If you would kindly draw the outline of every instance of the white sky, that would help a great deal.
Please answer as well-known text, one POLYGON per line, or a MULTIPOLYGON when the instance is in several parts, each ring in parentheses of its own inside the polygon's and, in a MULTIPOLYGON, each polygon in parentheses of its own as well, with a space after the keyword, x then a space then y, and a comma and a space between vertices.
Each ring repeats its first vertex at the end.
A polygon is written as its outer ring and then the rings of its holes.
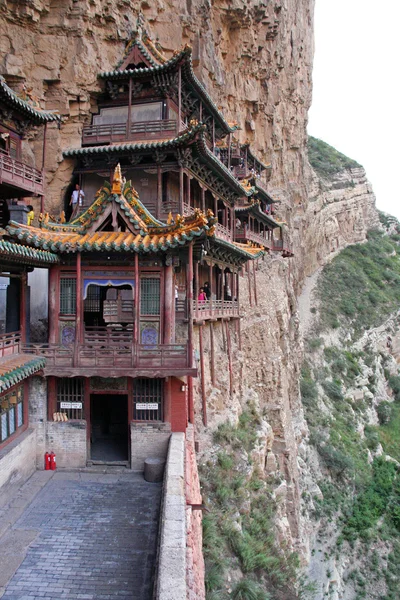
POLYGON ((321 139, 364 166, 377 198, 377 207, 400 218, 400 181, 396 180, 400 173, 400 93, 400 0, 387 0, 381 5, 374 0, 316 0, 315 19, 315 54, 313 76, 313 101, 309 116, 308 134, 321 139))

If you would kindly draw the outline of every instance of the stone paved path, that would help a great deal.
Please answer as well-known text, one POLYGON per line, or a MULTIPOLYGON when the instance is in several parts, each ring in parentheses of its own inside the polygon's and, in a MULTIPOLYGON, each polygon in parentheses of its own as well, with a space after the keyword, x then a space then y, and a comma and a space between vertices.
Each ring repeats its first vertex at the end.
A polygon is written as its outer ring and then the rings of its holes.
POLYGON ((83 472, 79 473, 56 472, 13 526, 0 541, 0 566, 2 561, 2 547, 6 557, 8 540, 8 548, 21 544, 27 547, 26 556, 6 586, 2 600, 109 600, 113 599, 136 600, 151 600, 154 574, 161 489, 161 484, 147 484, 141 475, 133 473, 104 474, 83 472))

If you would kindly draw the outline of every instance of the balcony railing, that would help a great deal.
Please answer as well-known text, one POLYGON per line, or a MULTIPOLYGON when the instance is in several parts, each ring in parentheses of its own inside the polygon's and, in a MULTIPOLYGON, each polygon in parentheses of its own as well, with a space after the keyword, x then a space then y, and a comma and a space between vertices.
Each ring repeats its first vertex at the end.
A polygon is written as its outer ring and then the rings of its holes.
POLYGON ((235 241, 240 242, 245 242, 249 241, 254 242, 267 248, 272 249, 273 244, 273 240, 265 237, 262 234, 250 231, 246 225, 244 228, 239 228, 235 230, 235 241))
POLYGON ((194 300, 194 317, 195 321, 211 320, 221 318, 228 318, 232 317, 237 318, 240 316, 239 309, 239 304, 237 300, 212 300, 202 301, 194 300))
MULTIPOLYGON (((20 189, 25 192, 31 193, 34 195, 43 195, 44 191, 43 172, 29 166, 24 163, 13 158, 7 153, 0 150, 0 184, 5 184, 20 189)), ((17 194, 16 197, 20 195, 21 194, 17 194)))
POLYGON ((229 242, 233 241, 232 240, 232 232, 226 227, 218 223, 216 226, 215 233, 216 237, 223 239, 229 242))
POLYGON ((194 214, 195 210, 195 209, 188 204, 187 203, 183 203, 183 215, 186 216, 190 216, 194 214))
MULTIPOLYGON (((170 120, 160 120, 137 122, 132 122, 129 128, 127 123, 105 124, 88 126, 83 128, 82 141, 82 145, 92 145, 100 143, 110 143, 129 140, 144 139, 152 139, 173 137, 179 133, 178 120, 168 119, 170 120)), ((186 127, 181 123, 181 130, 186 127)))
POLYGON ((19 331, 15 332, 7 333, 0 335, 0 358, 6 356, 19 353, 20 349, 21 333, 19 331))
POLYGON ((46 375, 56 375, 72 369, 84 372, 89 369, 99 369, 98 375, 104 374, 111 377, 113 373, 120 373, 135 370, 152 375, 156 372, 168 375, 168 371, 179 372, 188 372, 194 370, 188 344, 167 344, 145 345, 130 342, 126 339, 114 345, 106 345, 106 339, 101 342, 86 343, 74 345, 63 346, 59 344, 33 344, 22 346, 22 352, 29 354, 38 355, 46 358, 46 366, 44 370, 46 375))

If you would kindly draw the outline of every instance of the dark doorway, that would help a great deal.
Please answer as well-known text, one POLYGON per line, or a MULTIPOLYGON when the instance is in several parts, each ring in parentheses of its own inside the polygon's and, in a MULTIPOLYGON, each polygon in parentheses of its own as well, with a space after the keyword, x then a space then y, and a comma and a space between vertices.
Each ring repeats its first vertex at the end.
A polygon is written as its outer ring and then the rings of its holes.
POLYGON ((100 394, 91 394, 91 460, 102 462, 126 462, 128 458, 128 399, 127 395, 100 394))

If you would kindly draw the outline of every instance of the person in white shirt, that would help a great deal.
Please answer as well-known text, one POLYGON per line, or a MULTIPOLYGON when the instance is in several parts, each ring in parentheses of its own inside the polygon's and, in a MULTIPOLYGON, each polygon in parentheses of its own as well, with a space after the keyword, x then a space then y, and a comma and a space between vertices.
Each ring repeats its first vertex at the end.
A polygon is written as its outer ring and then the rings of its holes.
POLYGON ((79 211, 79 208, 82 206, 85 195, 83 191, 80 187, 79 184, 76 184, 75 189, 72 193, 71 199, 70 201, 70 205, 72 205, 72 212, 70 220, 73 220, 76 216, 79 211))

